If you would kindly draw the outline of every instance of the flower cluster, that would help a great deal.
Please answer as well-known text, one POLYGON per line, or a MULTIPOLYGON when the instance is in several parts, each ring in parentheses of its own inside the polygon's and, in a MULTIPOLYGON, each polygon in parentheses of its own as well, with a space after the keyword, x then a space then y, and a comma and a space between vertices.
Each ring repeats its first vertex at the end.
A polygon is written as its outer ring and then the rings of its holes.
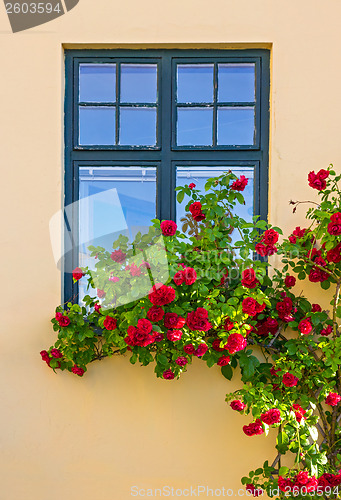
POLYGON ((230 171, 221 176, 207 180, 204 193, 199 192, 194 183, 176 188, 179 204, 187 197, 187 215, 181 219, 181 229, 173 220, 154 221, 146 235, 138 233, 132 243, 122 234, 113 244, 113 248, 90 247, 89 251, 96 264, 93 269, 76 267, 72 274, 74 282, 87 279, 89 290, 81 305, 69 302, 57 308, 51 323, 58 336, 54 345, 40 353, 43 361, 53 370, 66 370, 82 378, 91 362, 117 354, 127 354, 131 363, 154 364, 156 376, 169 381, 176 379, 189 368, 194 358, 218 370, 229 381, 236 372, 241 378, 241 387, 225 398, 232 410, 251 416, 251 422, 239 430, 247 436, 267 434, 270 425, 278 434, 275 447, 280 455, 293 454, 294 472, 283 466, 276 470, 267 462, 242 480, 249 493, 257 497, 263 491, 271 495, 274 486, 291 495, 318 492, 320 487, 329 496, 329 487, 341 484, 341 431, 339 425, 341 414, 340 362, 341 358, 341 240, 341 177, 330 168, 308 173, 308 184, 318 192, 322 200, 307 211, 307 228, 296 227, 288 237, 279 238, 282 230, 254 217, 252 223, 234 215, 237 203, 244 203, 243 194, 249 180, 243 175, 239 178, 230 171), (309 280, 310 286, 330 290, 330 311, 309 301, 302 293, 300 283, 309 280), (282 262, 277 270, 265 259, 251 256, 267 257, 276 253, 282 262), (163 267, 158 259, 160 239, 164 244, 163 267))

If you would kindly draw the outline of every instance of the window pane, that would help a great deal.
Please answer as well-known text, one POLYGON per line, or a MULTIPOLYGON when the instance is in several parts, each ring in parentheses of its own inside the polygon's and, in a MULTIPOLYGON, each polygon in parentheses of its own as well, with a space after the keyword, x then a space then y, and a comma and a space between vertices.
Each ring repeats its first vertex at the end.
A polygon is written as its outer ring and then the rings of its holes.
MULTIPOLYGON (((150 220, 156 217, 156 168, 135 166, 127 167, 79 167, 79 265, 94 268, 97 261, 89 256, 88 245, 101 246, 112 252, 112 246, 119 234, 124 234, 133 239, 138 231, 144 233, 151 224, 150 220)), ((86 294, 86 283, 80 282, 80 299, 86 294)))
MULTIPOLYGON (((243 175, 248 178, 248 183, 242 194, 243 194, 245 201, 245 205, 237 205, 236 213, 250 223, 254 214, 254 188, 253 184, 254 180, 254 167, 226 166, 219 166, 183 167, 181 166, 177 167, 176 176, 176 186, 183 186, 192 182, 196 184, 196 188, 205 193, 204 185, 209 177, 217 177, 230 170, 239 177, 243 175)), ((182 203, 177 203, 176 210, 176 217, 179 228, 182 227, 181 219, 186 215, 185 207, 188 202, 188 197, 186 197, 182 203)))
POLYGON ((218 145, 250 145, 254 144, 254 120, 255 122, 254 113, 254 107, 222 107, 218 109, 218 126, 217 141, 218 145))
POLYGON ((121 92, 120 101, 130 103, 156 103, 157 99, 157 64, 121 64, 121 92))
POLYGON ((177 145, 193 145, 197 146, 204 145, 212 145, 213 125, 213 108, 191 108, 193 107, 183 108, 179 107, 177 111, 178 114, 177 119, 177 145))
POLYGON ((120 145, 139 145, 152 146, 156 144, 156 108, 136 107, 138 108, 130 107, 120 107, 120 139, 119 141, 120 145))
POLYGON ((177 67, 177 101, 183 103, 213 103, 213 64, 187 64, 183 65, 179 64, 177 67))
POLYGON ((253 102, 255 99, 255 64, 218 64, 218 102, 253 102))
POLYGON ((98 106, 94 107, 79 107, 79 143, 83 145, 115 145, 115 120, 116 112, 115 107, 103 107, 98 106))
POLYGON ((116 102, 116 64, 80 64, 79 71, 79 98, 80 102, 116 102))

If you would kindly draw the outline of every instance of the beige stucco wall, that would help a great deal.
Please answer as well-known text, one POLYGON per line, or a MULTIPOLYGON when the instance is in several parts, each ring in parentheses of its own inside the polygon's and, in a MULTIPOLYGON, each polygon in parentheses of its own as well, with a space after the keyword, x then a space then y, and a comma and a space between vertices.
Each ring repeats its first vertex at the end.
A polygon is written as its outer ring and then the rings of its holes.
POLYGON ((49 219, 61 206, 63 155, 63 46, 110 44, 121 47, 128 44, 217 47, 241 46, 272 47, 270 220, 288 230, 302 222, 303 210, 294 216, 289 212, 288 199, 313 197, 306 183, 307 170, 325 167, 331 162, 340 170, 341 104, 340 80, 341 26, 341 3, 337 0, 182 0, 166 1, 154 0, 117 2, 110 0, 80 0, 79 5, 66 15, 41 27, 15 34, 11 34, 4 7, 0 7, 1 89, 0 135, 1 139, 1 327, 0 347, 1 421, 0 500, 129 500, 131 486, 156 488, 165 485, 184 487, 201 484, 216 488, 238 488, 240 476, 273 455, 271 443, 262 437, 247 438, 240 429, 247 420, 232 412, 224 401, 224 394, 238 386, 238 380, 229 383, 221 377, 217 368, 209 369, 197 361, 180 381, 168 382, 155 379, 152 368, 132 367, 126 358, 108 360, 98 363, 81 379, 67 373, 54 374, 40 360, 39 351, 52 343, 54 338, 49 320, 60 297, 60 274, 54 264, 50 247, 48 228, 49 219))

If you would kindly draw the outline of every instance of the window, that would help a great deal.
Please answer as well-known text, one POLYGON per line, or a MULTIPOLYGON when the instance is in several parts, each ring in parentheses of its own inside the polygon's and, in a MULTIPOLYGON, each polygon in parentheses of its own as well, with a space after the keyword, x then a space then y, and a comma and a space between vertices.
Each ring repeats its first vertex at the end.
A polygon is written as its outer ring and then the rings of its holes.
POLYGON ((151 218, 180 220, 184 213, 185 202, 177 204, 174 187, 193 182, 199 187, 204 186, 206 179, 230 170, 248 177, 249 183, 245 192, 246 204, 240 213, 246 220, 256 214, 267 219, 269 110, 269 51, 262 50, 67 50, 66 55, 65 150, 65 206, 77 202, 71 214, 65 216, 67 228, 72 236, 65 259, 64 301, 85 293, 72 283, 71 270, 78 265, 88 265, 87 245, 92 244, 111 247, 116 232, 125 230, 130 235, 148 224, 151 218))

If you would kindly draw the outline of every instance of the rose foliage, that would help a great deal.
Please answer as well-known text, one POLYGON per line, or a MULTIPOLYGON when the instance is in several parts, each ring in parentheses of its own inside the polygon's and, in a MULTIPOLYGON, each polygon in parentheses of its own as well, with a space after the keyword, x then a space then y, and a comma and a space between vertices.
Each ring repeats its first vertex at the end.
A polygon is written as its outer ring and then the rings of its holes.
MULTIPOLYGON (((131 245, 123 235, 114 243, 112 253, 100 247, 89 249, 97 262, 94 270, 76 268, 73 273, 74 281, 88 279, 89 291, 97 289, 84 297, 84 305, 70 303, 57 307, 52 323, 59 338, 49 350, 40 352, 43 359, 52 369, 68 370, 81 377, 91 362, 117 354, 128 354, 131 363, 154 364, 156 376, 168 380, 177 379, 197 357, 209 367, 218 366, 229 381, 235 370, 240 368, 242 387, 225 398, 233 410, 249 416, 242 430, 250 440, 275 429, 277 459, 265 463, 242 480, 250 494, 257 496, 265 490, 269 496, 328 497, 337 496, 341 478, 341 382, 340 378, 341 350, 340 324, 341 308, 339 301, 341 282, 341 193, 338 186, 341 177, 330 167, 308 175, 308 183, 320 196, 320 202, 307 210, 305 228, 296 227, 288 237, 282 237, 282 231, 255 217, 248 223, 237 215, 236 204, 244 204, 243 191, 247 183, 245 176, 238 178, 230 172, 206 182, 204 194, 193 185, 177 188, 178 202, 188 199, 182 232, 173 221, 154 220, 147 235, 138 234, 131 245), (331 299, 329 312, 302 295, 299 281, 310 281, 331 299), (153 265, 146 257, 159 252, 161 239, 165 245, 168 264, 158 283, 153 283, 153 265), (149 283, 148 293, 141 296, 140 291, 149 283)), ((300 202, 291 202, 296 210, 300 202)))

